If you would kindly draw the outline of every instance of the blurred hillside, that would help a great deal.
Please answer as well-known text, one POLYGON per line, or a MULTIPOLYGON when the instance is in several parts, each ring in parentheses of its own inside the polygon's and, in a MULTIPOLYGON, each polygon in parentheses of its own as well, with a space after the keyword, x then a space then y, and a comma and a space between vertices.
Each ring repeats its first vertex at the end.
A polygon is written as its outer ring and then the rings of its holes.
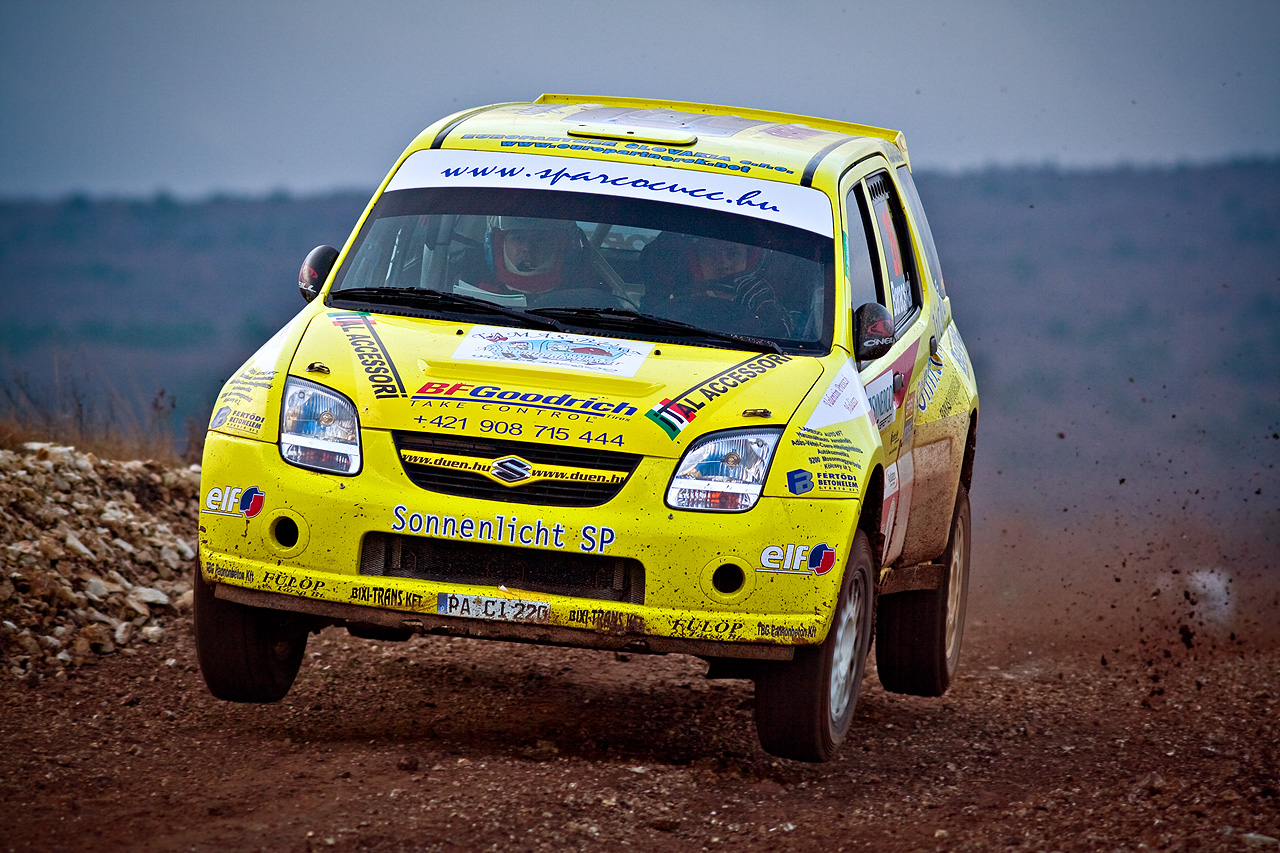
MULTIPOLYGON (((1050 169, 918 176, 957 315, 979 375, 983 409, 974 507, 1042 519, 1052 513, 1083 531, 1118 505, 1153 520, 1244 520, 1268 538, 1280 525, 1280 229, 1280 162, 1159 170, 1061 173, 1050 169)), ((294 284, 301 260, 315 244, 341 245, 368 198, 364 194, 310 198, 113 201, 0 202, 0 404, 145 424, 164 418, 181 440, 188 418, 201 429, 221 383, 243 359, 303 305, 294 284)))

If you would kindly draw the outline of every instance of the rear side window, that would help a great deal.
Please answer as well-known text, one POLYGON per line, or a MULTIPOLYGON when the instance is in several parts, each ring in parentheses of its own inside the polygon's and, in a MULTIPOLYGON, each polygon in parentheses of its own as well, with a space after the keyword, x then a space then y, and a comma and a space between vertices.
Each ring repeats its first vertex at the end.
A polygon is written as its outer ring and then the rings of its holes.
POLYGON ((871 202, 871 212, 880 240, 883 257, 883 266, 896 327, 900 330, 911 322, 920 309, 921 301, 919 278, 915 265, 915 257, 903 209, 887 173, 879 172, 866 179, 871 202))
POLYGON ((897 169, 899 182, 902 187, 906 202, 917 231, 917 235, 928 265, 930 277, 941 298, 946 298, 944 282, 936 248, 928 221, 916 187, 907 166, 903 165, 897 169))

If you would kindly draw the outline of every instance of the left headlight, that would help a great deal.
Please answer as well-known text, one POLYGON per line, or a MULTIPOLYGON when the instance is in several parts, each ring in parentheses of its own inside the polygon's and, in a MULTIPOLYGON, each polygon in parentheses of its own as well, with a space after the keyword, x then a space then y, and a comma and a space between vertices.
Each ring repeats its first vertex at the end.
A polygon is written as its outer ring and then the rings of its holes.
POLYGON ((733 430, 703 436, 687 450, 677 466, 675 474, 668 488, 666 502, 671 508, 720 512, 742 512, 754 507, 762 490, 772 456, 782 432, 782 428, 733 430))
POLYGON ((349 399, 337 392, 313 382, 294 377, 287 377, 281 411, 280 453, 287 462, 301 467, 348 475, 357 474, 361 468, 360 430, 356 407, 349 399))

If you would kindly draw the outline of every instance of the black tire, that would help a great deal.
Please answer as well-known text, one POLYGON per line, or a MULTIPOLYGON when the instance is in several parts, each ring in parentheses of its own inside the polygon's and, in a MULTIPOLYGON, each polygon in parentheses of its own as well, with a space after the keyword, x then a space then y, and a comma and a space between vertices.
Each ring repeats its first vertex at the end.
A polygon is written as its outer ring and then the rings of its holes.
POLYGON ((876 657, 879 680, 887 691, 922 696, 942 696, 950 686, 957 670, 965 619, 969 578, 971 514, 967 491, 960 485, 944 562, 948 569, 943 586, 936 590, 913 591, 881 596, 878 604, 876 647, 876 657))
POLYGON ((287 612, 253 607, 216 598, 213 585, 205 581, 197 568, 193 585, 195 638, 199 665, 206 684, 215 697, 229 701, 251 703, 266 703, 279 701, 287 694, 300 667, 307 640, 307 630, 300 618, 287 612))
POLYGON ((756 727, 762 747, 775 756, 816 763, 831 759, 848 731, 861 686, 872 638, 874 557, 866 534, 859 530, 854 539, 837 602, 833 623, 823 644, 799 647, 792 661, 761 664, 756 676, 756 727))

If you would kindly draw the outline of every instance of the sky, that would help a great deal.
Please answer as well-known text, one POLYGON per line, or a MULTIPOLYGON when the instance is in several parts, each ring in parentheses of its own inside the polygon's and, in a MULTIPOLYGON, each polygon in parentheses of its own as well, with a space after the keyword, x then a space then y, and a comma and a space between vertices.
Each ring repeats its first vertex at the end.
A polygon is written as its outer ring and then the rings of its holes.
POLYGON ((215 194, 319 193, 337 190, 372 191, 413 136, 438 118, 469 106, 534 98, 541 92, 622 95, 718 103, 824 116, 903 130, 916 169, 955 172, 998 166, 1057 166, 1074 170, 1280 157, 1280 1, 1098 2, 801 2, 777 0, 555 0, 508 2, 217 0, 197 4, 135 0, 0 0, 0 198, 68 195, 200 198, 215 194))

